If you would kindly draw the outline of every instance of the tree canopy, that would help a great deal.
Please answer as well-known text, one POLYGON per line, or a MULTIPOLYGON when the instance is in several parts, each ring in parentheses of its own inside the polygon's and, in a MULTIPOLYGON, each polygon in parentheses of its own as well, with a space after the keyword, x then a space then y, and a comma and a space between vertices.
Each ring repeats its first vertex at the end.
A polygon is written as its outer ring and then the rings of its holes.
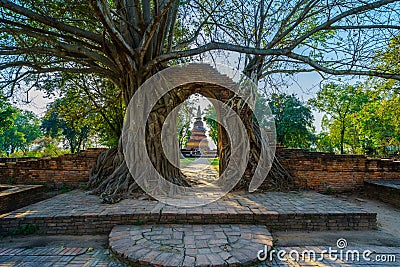
POLYGON ((344 138, 349 124, 348 120, 351 114, 353 114, 362 109, 363 105, 368 101, 368 96, 360 85, 341 85, 330 83, 323 86, 323 88, 317 93, 317 97, 308 101, 319 110, 325 112, 330 115, 333 119, 339 123, 340 135, 340 152, 344 154, 344 138))
POLYGON ((0 67, 3 78, 1 84, 10 94, 25 80, 32 86, 37 85, 39 80, 52 78, 48 73, 66 72, 71 73, 94 73, 107 78, 119 87, 127 104, 136 88, 155 72, 174 62, 210 51, 222 50, 246 54, 244 63, 246 72, 254 73, 260 78, 272 73, 287 73, 317 71, 323 74, 380 76, 400 80, 399 74, 372 63, 375 52, 389 44, 391 38, 400 30, 400 3, 395 0, 378 0, 365 2, 360 0, 345 1, 263 0, 198 1, 158 0, 153 1, 121 0, 109 1, 100 0, 82 1, 70 0, 34 1, 30 0, 14 1, 0 0, 1 61, 0 67))
POLYGON ((277 141, 282 145, 286 147, 299 148, 309 148, 313 140, 313 121, 314 119, 310 108, 306 104, 301 102, 295 95, 288 95, 283 93, 281 94, 272 94, 269 101, 269 105, 273 115, 274 113, 275 118, 277 141))
POLYGON ((4 131, 9 129, 13 124, 17 110, 14 108, 12 106, 9 102, 2 98, 1 94, 0 96, 0 133, 1 135, 4 131))
POLYGON ((66 98, 61 98, 50 104, 47 112, 42 122, 42 128, 49 137, 56 138, 64 138, 67 143, 72 153, 74 153, 85 148, 94 128, 94 118, 96 115, 91 113, 82 115, 78 109, 72 106, 73 103, 66 98))
POLYGON ((4 151, 8 154, 13 153, 18 150, 27 150, 33 141, 40 137, 42 133, 40 129, 40 121, 32 112, 26 111, 16 110, 15 114, 15 118, 11 126, 0 135, 0 150, 4 151))
MULTIPOLYGON (((336 92, 329 97, 337 100, 332 103, 337 103, 336 107, 332 106, 329 102, 321 102, 313 106, 322 110, 332 109, 329 113, 326 111, 322 121, 322 132, 316 137, 316 150, 333 152, 338 151, 342 153, 366 154, 370 156, 377 156, 384 157, 398 154, 400 150, 400 131, 399 124, 400 108, 399 110, 400 99, 394 88, 389 90, 386 83, 383 84, 376 81, 370 81, 354 86, 334 86, 329 89, 336 92), (325 103, 324 109, 319 108, 325 103), (346 98, 340 97, 345 94, 346 98)), ((322 98, 313 100, 309 102, 312 104, 322 100, 322 98)))

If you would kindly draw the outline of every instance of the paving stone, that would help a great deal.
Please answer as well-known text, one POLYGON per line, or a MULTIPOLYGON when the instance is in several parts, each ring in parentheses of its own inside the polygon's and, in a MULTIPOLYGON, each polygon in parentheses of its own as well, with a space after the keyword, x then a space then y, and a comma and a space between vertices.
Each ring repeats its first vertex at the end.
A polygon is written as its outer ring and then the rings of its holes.
MULTIPOLYGON (((110 244, 115 244, 110 248, 121 257, 133 258, 137 255, 139 261, 157 264, 192 266, 197 262, 202 264, 209 261, 215 266, 226 264, 240 266, 256 255, 266 242, 272 242, 270 236, 264 236, 266 229, 262 225, 278 230, 313 230, 372 229, 376 227, 376 214, 367 212, 350 203, 313 192, 286 193, 274 192, 258 194, 244 194, 238 193, 230 194, 219 200, 202 207, 180 209, 154 201, 128 199, 113 205, 102 204, 97 196, 88 195, 82 191, 76 190, 0 216, 0 231, 7 231, 26 224, 38 224, 40 232, 59 234, 81 234, 108 233, 114 225, 120 225, 112 229, 109 238, 110 244), (162 222, 167 222, 171 220, 185 224, 179 225, 146 225, 162 222), (137 226, 122 225, 139 221, 145 225, 137 226)), ((0 248, 0 266, 124 266, 118 262, 110 260, 107 250, 88 251, 84 248, 61 248, 10 249, 0 248)), ((263 263, 258 266, 289 266, 283 262, 263 263)), ((339 266, 335 263, 324 259, 324 266, 339 266)), ((318 266, 308 262, 302 262, 297 266, 318 266)), ((355 266, 370 266, 366 261, 355 266)), ((391 263, 386 266, 397 266, 391 263)))
POLYGON ((104 249, 96 249, 92 251, 87 251, 87 248, 67 248, 62 251, 70 251, 70 255, 61 255, 59 248, 47 248, 21 249, 8 249, 0 248, 0 252, 8 252, 9 255, 1 254, 0 257, 0 266, 30 266, 34 267, 53 266, 58 267, 99 266, 105 266, 122 267, 126 265, 110 258, 109 250, 104 249), (16 250, 27 252, 27 254, 14 255, 16 250))
MULTIPOLYGON (((83 191, 75 190, 25 207, 0 216, 0 233, 12 230, 23 225, 38 225, 39 231, 48 234, 86 234, 109 233, 114 225, 125 225, 137 221, 144 224, 165 223, 175 222, 189 224, 262 224, 277 230, 317 230, 376 229, 376 214, 367 212, 355 205, 332 197, 308 191, 287 193, 279 192, 274 192, 250 194, 237 192, 229 194, 217 201, 202 207, 190 208, 179 208, 163 204, 157 201, 126 199, 116 204, 102 204, 98 196, 88 195, 83 191)), ((198 232, 199 227, 194 227, 193 232, 200 236, 209 234, 206 232, 198 232)), ((180 235, 171 230, 168 234, 180 235)), ((236 228, 228 228, 234 233, 236 228)))
POLYGON ((191 266, 223 266, 230 262, 230 264, 253 263, 257 263, 257 251, 264 246, 250 246, 253 236, 250 234, 245 235, 249 239, 245 242, 236 238, 241 232, 248 233, 255 232, 265 240, 265 245, 272 246, 272 238, 265 226, 244 225, 225 226, 219 225, 164 225, 160 226, 150 225, 144 225, 140 226, 115 226, 110 234, 109 244, 112 252, 119 257, 129 260, 131 262, 139 262, 143 265, 156 266, 178 266, 182 265, 191 266), (145 231, 143 241, 140 245, 131 241, 130 234, 145 231), (164 240, 165 233, 170 233, 172 228, 176 230, 179 228, 179 235, 171 235, 167 234, 169 239, 164 241, 169 245, 160 245, 160 240, 164 240), (220 236, 212 235, 213 231, 218 232, 220 236), (145 248, 151 246, 155 248, 152 251, 145 248), (230 240, 234 237, 237 239, 232 244, 230 240), (207 237, 199 240, 195 240, 196 237, 207 237), (198 233, 205 233, 206 231, 207 235, 195 235, 198 233), (221 247, 230 247, 224 251, 221 247), (124 237, 116 239, 116 236, 124 237), (130 254, 129 251, 135 251, 130 254))

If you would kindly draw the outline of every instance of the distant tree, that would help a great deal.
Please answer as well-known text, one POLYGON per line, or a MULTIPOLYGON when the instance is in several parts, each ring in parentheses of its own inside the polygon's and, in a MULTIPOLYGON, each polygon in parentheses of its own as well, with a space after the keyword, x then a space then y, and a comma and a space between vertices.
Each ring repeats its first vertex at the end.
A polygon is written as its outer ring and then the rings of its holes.
POLYGON ((1 150, 6 152, 7 155, 13 154, 13 153, 25 144, 26 140, 22 132, 18 131, 17 127, 14 125, 3 133, 0 137, 0 144, 1 150))
MULTIPOLYGON (((374 62, 378 69, 386 71, 390 73, 397 74, 400 72, 400 34, 391 39, 387 47, 382 50, 377 52, 375 57, 374 62)), ((381 85, 381 89, 388 89, 394 91, 398 94, 400 93, 400 84, 399 80, 393 79, 383 79, 373 78, 374 80, 378 80, 381 85)))
MULTIPOLYGON (((392 79, 371 78, 372 87, 375 88, 375 92, 378 96, 375 100, 364 108, 359 114, 358 119, 362 124, 363 128, 363 133, 366 137, 364 143, 372 145, 380 144, 373 148, 386 154, 386 152, 395 153, 400 153, 400 81, 392 79)), ((374 61, 378 68, 385 71, 396 74, 400 73, 400 34, 391 39, 387 47, 377 52, 374 61)))
POLYGON ((40 128, 40 120, 33 112, 29 111, 22 111, 17 117, 14 123, 17 127, 24 135, 26 142, 22 148, 21 146, 21 149, 26 150, 28 149, 32 142, 42 136, 42 132, 40 128))
POLYGON ((8 154, 13 153, 18 150, 27 151, 31 143, 38 138, 42 136, 42 133, 40 127, 40 120, 32 112, 28 111, 22 111, 18 110, 17 114, 12 126, 4 132, 0 137, 0 149, 4 151, 8 154))
MULTIPOLYGON (((336 111, 342 113, 339 119, 339 115, 328 117, 324 116, 323 123, 323 132, 317 136, 317 149, 324 151, 329 151, 340 150, 341 139, 345 150, 347 149, 353 153, 363 153, 375 156, 385 156, 389 153, 395 153, 399 150, 400 138, 400 99, 399 95, 400 89, 400 84, 397 80, 391 79, 372 78, 352 88, 347 88, 338 85, 337 92, 329 97, 332 101, 329 105, 337 104, 336 111), (345 108, 350 105, 345 115, 345 108), (345 125, 344 134, 342 124, 345 125)), ((400 69, 400 36, 393 37, 387 47, 377 52, 372 63, 379 69, 392 73, 399 73, 400 69)), ((329 107, 324 107, 325 111, 329 107)))
POLYGON ((334 152, 336 148, 332 139, 332 136, 328 133, 330 132, 320 132, 322 133, 318 133, 315 137, 315 141, 316 149, 317 151, 330 152, 334 152))
POLYGON ((12 126, 14 121, 16 117, 17 109, 13 108, 11 104, 0 94, 0 134, 1 134, 12 126))
POLYGON ((213 105, 209 105, 206 110, 205 115, 205 121, 209 128, 209 135, 215 144, 219 143, 218 142, 218 124, 217 120, 216 111, 213 105))
POLYGON ((191 134, 191 124, 193 117, 193 116, 195 109, 196 111, 194 102, 190 99, 188 99, 180 105, 180 107, 177 118, 177 132, 178 136, 179 148, 182 149, 187 142, 191 134))
POLYGON ((344 155, 344 144, 346 131, 349 126, 349 116, 360 110, 369 99, 367 94, 360 85, 339 85, 334 83, 330 83, 324 85, 318 93, 316 98, 310 99, 309 102, 313 107, 322 112, 329 114, 333 120, 332 122, 337 121, 340 133, 340 153, 344 155))
POLYGON ((46 113, 42 121, 42 128, 45 132, 47 136, 54 138, 63 138, 67 143, 72 154, 84 148, 89 140, 90 134, 94 129, 93 125, 92 114, 82 117, 75 117, 73 113, 69 113, 72 109, 71 102, 64 99, 59 99, 49 105, 46 113))
POLYGON ((72 74, 62 73, 54 76, 53 79, 41 82, 40 87, 45 89, 48 95, 58 95, 70 104, 60 107, 63 117, 68 118, 70 121, 75 120, 81 121, 90 117, 92 126, 101 144, 111 147, 118 145, 118 139, 121 134, 124 117, 125 104, 123 103, 122 96, 118 89, 112 82, 93 74, 72 74))
POLYGON ((276 136, 278 142, 287 147, 300 148, 308 148, 311 144, 313 136, 313 116, 310 108, 298 99, 294 94, 292 95, 283 93, 279 94, 272 94, 269 101, 269 105, 272 112, 275 117, 276 136))
POLYGON ((351 116, 353 129, 358 132, 354 142, 359 141, 358 147, 362 150, 361 152, 369 154, 377 154, 384 156, 394 147, 399 147, 400 143, 400 97, 396 92, 395 94, 396 89, 388 90, 388 88, 382 89, 378 87, 372 92, 378 96, 371 99, 363 108, 351 116))
POLYGON ((40 138, 35 140, 32 144, 32 148, 29 152, 29 156, 30 155, 37 157, 52 157, 59 156, 65 153, 64 149, 63 151, 58 145, 58 140, 55 139, 50 137, 42 137, 40 138))

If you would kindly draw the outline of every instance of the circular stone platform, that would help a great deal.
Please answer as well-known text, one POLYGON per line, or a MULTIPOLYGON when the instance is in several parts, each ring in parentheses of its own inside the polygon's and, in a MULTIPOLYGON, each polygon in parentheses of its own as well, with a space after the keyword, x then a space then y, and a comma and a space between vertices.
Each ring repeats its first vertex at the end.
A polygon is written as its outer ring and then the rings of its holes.
POLYGON ((264 245, 272 246, 272 236, 264 226, 256 225, 146 225, 142 226, 120 225, 113 228, 109 236, 109 243, 111 251, 117 256, 134 264, 148 266, 241 266, 253 263, 258 262, 257 255, 258 251, 264 249, 264 245))

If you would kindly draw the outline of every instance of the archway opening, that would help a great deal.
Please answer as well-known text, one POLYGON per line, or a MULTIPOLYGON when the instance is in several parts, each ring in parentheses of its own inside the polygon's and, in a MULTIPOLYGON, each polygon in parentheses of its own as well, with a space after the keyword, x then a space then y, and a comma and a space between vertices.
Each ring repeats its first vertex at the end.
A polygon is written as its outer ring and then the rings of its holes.
POLYGON ((209 184, 218 180, 219 174, 219 159, 217 150, 218 138, 218 126, 215 108, 209 98, 205 97, 198 93, 191 95, 182 103, 178 106, 177 125, 176 127, 178 138, 180 157, 180 168, 191 184, 199 186, 209 184))

